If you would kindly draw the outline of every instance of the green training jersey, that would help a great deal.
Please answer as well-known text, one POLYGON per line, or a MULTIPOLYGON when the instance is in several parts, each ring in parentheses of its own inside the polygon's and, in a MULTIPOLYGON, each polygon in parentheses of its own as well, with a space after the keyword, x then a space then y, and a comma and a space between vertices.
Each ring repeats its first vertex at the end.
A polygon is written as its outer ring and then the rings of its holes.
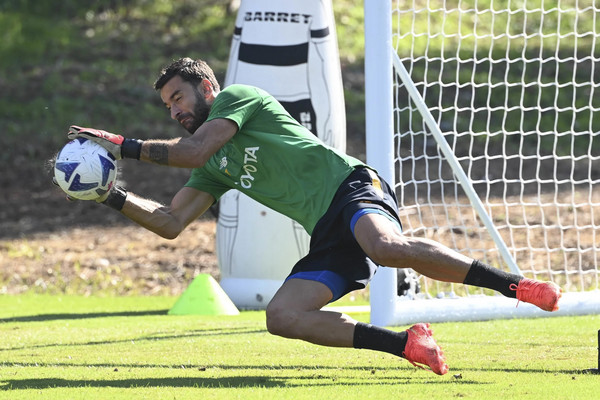
POLYGON ((230 188, 236 189, 264 205, 297 221, 311 234, 315 225, 328 208, 339 186, 355 167, 364 164, 360 161, 326 145, 289 115, 285 109, 271 95, 256 87, 235 84, 226 88, 218 94, 212 106, 207 120, 225 118, 234 121, 239 128, 237 134, 215 153, 203 167, 194 169, 186 186, 210 193, 218 200, 230 188))

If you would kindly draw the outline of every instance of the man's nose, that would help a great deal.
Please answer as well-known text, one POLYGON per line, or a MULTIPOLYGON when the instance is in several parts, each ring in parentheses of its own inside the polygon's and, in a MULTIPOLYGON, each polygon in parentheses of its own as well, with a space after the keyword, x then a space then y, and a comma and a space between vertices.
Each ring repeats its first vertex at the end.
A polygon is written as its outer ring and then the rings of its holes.
POLYGON ((171 114, 171 118, 177 120, 177 116, 181 113, 181 111, 177 106, 173 105, 172 106, 170 110, 171 114))

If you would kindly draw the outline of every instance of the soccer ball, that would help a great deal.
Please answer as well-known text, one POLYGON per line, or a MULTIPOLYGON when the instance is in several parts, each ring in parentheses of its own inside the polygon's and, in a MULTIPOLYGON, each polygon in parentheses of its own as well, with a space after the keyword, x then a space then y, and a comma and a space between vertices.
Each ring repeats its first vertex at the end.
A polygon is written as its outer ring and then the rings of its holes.
POLYGON ((115 158, 103 147, 93 141, 82 138, 77 138, 64 146, 56 157, 54 168, 54 173, 56 181, 63 191, 73 198, 81 200, 94 200, 102 196, 114 186, 116 180, 117 164, 115 158))

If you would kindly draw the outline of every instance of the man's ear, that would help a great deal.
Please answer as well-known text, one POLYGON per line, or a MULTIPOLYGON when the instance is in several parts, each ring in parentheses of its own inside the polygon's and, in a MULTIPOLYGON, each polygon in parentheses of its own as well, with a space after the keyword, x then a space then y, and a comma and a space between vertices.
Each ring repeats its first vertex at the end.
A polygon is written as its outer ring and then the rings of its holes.
POLYGON ((213 87, 209 80, 207 79, 203 79, 200 84, 205 100, 210 99, 213 95, 213 87))

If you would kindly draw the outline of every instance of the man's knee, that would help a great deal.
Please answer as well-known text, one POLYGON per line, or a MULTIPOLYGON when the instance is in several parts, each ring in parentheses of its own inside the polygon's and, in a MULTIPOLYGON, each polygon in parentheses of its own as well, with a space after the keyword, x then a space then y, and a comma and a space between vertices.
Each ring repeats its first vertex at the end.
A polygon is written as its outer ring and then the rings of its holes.
POLYGON ((268 331, 272 334, 289 338, 303 338, 306 334, 305 324, 313 311, 319 310, 332 299, 332 292, 326 285, 320 282, 316 281, 300 279, 291 279, 286 281, 271 301, 267 307, 266 314, 266 323, 268 331))
POLYGON ((300 317, 298 312, 271 302, 267 307, 266 312, 266 324, 268 332, 272 334, 289 338, 294 338, 297 325, 300 321, 300 317))

